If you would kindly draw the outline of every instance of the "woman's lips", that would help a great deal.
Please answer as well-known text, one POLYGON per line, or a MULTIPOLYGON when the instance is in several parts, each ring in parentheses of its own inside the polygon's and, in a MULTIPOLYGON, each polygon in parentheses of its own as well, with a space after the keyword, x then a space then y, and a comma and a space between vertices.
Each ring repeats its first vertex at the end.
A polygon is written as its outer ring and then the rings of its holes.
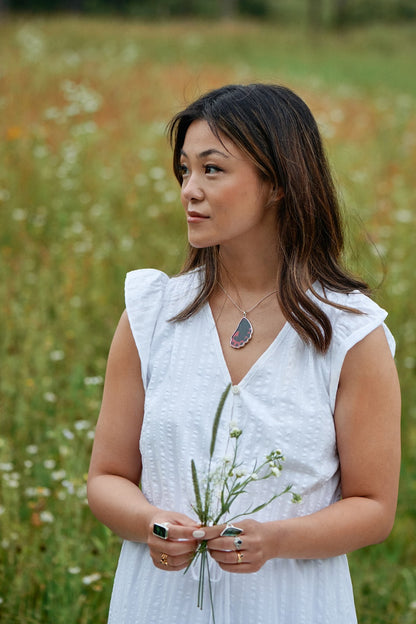
POLYGON ((190 223, 197 223, 205 220, 209 218, 208 216, 204 215, 201 213, 194 211, 188 211, 187 214, 187 222, 190 223))

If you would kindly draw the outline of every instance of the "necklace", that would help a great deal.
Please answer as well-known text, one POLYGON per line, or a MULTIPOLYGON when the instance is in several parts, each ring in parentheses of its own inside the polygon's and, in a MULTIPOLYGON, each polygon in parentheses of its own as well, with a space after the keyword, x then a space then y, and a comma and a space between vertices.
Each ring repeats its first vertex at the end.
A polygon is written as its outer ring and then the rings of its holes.
POLYGON ((220 287, 231 302, 243 315, 230 339, 230 347, 237 349, 244 347, 252 338, 254 331, 253 325, 246 316, 256 308, 266 299, 277 292, 277 290, 272 291, 261 298, 256 304, 246 311, 239 306, 225 289, 220 282, 217 282, 220 287))

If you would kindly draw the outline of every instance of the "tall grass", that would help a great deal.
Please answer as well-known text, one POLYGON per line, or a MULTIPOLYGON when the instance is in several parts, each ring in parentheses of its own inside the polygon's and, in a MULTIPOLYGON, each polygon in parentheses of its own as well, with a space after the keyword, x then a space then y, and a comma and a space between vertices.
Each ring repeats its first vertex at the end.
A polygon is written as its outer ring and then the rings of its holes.
POLYGON ((94 624, 104 623, 120 541, 91 517, 85 501, 85 480, 110 340, 123 306, 123 283, 126 270, 153 265, 172 274, 180 268, 185 248, 184 225, 164 130, 166 121, 183 103, 205 90, 227 82, 261 80, 282 82, 298 91, 310 105, 320 123, 343 196, 350 243, 348 261, 376 286, 376 299, 390 311, 389 324, 398 342, 397 360, 403 391, 403 470, 397 524, 386 543, 354 553, 350 558, 361 624, 410 624, 416 617, 415 477, 416 415, 415 367, 416 307, 414 292, 415 249, 416 83, 414 76, 414 38, 410 28, 355 30, 338 38, 328 33, 312 40, 300 29, 249 23, 149 23, 52 18, 25 19, 0 23, 0 334, 1 338, 0 417, 0 621, 8 624, 94 624))

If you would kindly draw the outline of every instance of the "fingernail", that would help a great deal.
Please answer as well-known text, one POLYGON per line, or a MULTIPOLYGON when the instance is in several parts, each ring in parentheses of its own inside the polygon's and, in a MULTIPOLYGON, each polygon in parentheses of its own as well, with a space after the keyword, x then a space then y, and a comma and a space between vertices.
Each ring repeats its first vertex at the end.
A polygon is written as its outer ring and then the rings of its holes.
POLYGON ((197 529, 199 530, 195 530, 192 535, 193 535, 194 538, 199 539, 204 537, 205 535, 205 531, 201 529, 197 529))

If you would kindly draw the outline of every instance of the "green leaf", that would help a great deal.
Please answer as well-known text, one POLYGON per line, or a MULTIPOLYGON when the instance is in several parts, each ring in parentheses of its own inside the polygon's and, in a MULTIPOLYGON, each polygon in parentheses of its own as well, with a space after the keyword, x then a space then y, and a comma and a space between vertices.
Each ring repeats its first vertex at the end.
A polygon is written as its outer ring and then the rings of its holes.
POLYGON ((279 496, 280 495, 274 495, 266 502, 249 511, 250 514, 253 514, 263 509, 267 506, 279 496))

